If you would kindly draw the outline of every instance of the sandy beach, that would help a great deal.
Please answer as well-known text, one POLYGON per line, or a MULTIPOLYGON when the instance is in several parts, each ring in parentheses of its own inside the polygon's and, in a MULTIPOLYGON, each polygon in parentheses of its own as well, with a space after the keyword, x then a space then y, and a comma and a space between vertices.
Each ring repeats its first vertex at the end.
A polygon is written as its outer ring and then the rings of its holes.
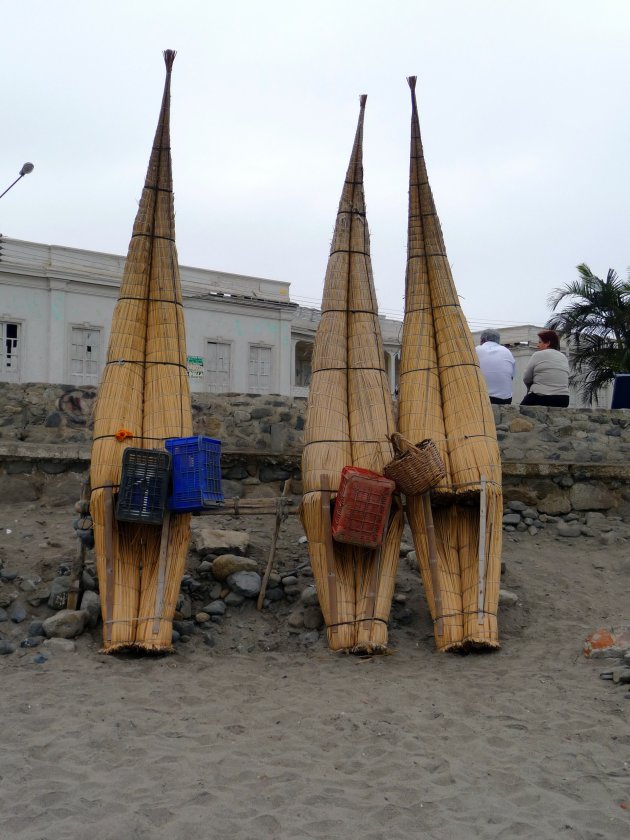
MULTIPOLYGON (((623 688, 598 678, 611 660, 588 660, 582 654, 583 639, 597 626, 615 627, 630 621, 628 523, 618 518, 619 542, 605 547, 595 538, 559 539, 549 529, 537 535, 505 534, 503 586, 519 598, 500 612, 501 651, 463 656, 436 653, 419 575, 401 560, 398 591, 406 595, 406 618, 392 625, 390 656, 359 658, 329 653, 322 638, 308 649, 287 632, 280 612, 257 613, 251 601, 231 611, 221 630, 220 644, 211 649, 195 636, 170 656, 150 657, 99 654, 100 628, 79 637, 75 653, 54 652, 44 663, 34 662, 37 650, 21 649, 0 659, 2 755, 0 762, 0 839, 12 840, 182 840, 190 838, 362 838, 366 840, 507 838, 621 838, 630 836, 630 703, 623 688)), ((74 549, 68 508, 49 500, 48 504, 1 504, 2 558, 24 575, 74 549)), ((278 564, 294 562, 301 528, 294 516, 284 525, 278 564)), ((257 535, 262 546, 273 524, 267 519, 257 535)))

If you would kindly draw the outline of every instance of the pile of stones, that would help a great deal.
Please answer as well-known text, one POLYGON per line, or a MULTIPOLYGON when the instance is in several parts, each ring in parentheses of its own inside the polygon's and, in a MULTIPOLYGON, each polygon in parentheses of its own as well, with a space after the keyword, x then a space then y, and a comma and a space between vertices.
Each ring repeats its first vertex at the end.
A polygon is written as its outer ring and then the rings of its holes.
POLYGON ((505 507, 502 523, 504 532, 519 532, 535 536, 542 530, 552 528, 551 532, 554 536, 566 538, 588 537, 597 539, 602 545, 608 545, 625 540, 628 536, 628 526, 623 516, 612 514, 606 514, 600 511, 574 511, 561 515, 551 515, 540 512, 533 506, 520 501, 509 501, 505 507))
MULTIPOLYGON (((231 610, 250 607, 254 611, 262 585, 261 563, 247 555, 249 537, 246 532, 213 529, 201 526, 194 529, 187 571, 182 580, 173 625, 173 642, 189 643, 191 636, 201 634, 204 643, 213 648, 216 643, 215 626, 223 623, 231 610)), ((55 569, 53 578, 47 582, 38 577, 23 577, 16 571, 0 567, 0 655, 14 653, 19 647, 28 648, 59 646, 66 650, 74 649, 74 639, 99 625, 101 609, 96 570, 92 558, 86 564, 81 577, 79 609, 67 609, 72 583, 70 564, 62 563, 55 569)), ((299 636, 299 641, 305 645, 317 643, 323 620, 308 560, 304 560, 285 570, 273 569, 267 583, 263 605, 266 612, 282 611, 285 615, 288 633, 299 636)), ((300 538, 305 552, 305 538, 300 538)))

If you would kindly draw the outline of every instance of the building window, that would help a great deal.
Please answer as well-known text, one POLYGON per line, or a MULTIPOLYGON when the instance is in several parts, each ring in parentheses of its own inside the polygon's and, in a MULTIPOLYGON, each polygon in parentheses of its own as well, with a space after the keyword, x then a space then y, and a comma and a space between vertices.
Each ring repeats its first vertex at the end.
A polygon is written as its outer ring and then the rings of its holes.
POLYGON ((312 364, 313 341, 298 340, 295 346, 295 363, 294 386, 299 387, 308 387, 310 384, 312 371, 311 362, 312 364))
POLYGON ((100 352, 101 340, 100 329, 74 327, 71 334, 70 375, 73 383, 83 385, 97 385, 100 371, 101 356, 100 352))
POLYGON ((20 373, 20 324, 13 322, 0 322, 0 338, 1 342, 0 351, 0 379, 3 381, 11 381, 18 382, 20 373))
POLYGON ((231 345, 227 343, 208 341, 207 346, 206 371, 206 380, 208 391, 215 393, 224 393, 230 391, 231 379, 231 345))
POLYGON ((272 348, 267 346, 257 345, 250 345, 249 350, 249 361, 248 390, 253 393, 270 393, 272 384, 272 348))

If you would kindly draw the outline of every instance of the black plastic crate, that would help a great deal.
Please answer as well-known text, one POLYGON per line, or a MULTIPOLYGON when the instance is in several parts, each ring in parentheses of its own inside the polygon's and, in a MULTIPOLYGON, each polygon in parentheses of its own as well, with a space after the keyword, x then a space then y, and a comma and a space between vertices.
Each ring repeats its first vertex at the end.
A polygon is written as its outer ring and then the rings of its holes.
POLYGON ((630 374, 615 374, 611 404, 612 409, 630 409, 630 374))
POLYGON ((148 450, 136 448, 127 448, 123 455, 121 480, 116 507, 116 520, 146 524, 162 524, 166 507, 169 485, 171 458, 169 452, 162 450, 148 450))

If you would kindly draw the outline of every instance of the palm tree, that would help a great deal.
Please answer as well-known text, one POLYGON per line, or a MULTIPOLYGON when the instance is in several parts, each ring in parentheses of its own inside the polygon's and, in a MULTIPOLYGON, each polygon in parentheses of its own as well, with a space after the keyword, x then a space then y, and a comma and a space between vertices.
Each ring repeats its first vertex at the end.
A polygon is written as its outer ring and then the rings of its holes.
POLYGON ((547 328, 555 330, 567 339, 572 372, 571 381, 589 405, 597 401, 598 392, 613 380, 617 373, 630 372, 630 273, 627 281, 621 280, 613 269, 609 269, 605 281, 594 275, 588 265, 580 264, 577 269, 580 278, 552 291, 548 299, 549 306, 555 313, 546 324, 547 328), (556 312, 559 305, 568 298, 572 299, 563 310, 556 312))

